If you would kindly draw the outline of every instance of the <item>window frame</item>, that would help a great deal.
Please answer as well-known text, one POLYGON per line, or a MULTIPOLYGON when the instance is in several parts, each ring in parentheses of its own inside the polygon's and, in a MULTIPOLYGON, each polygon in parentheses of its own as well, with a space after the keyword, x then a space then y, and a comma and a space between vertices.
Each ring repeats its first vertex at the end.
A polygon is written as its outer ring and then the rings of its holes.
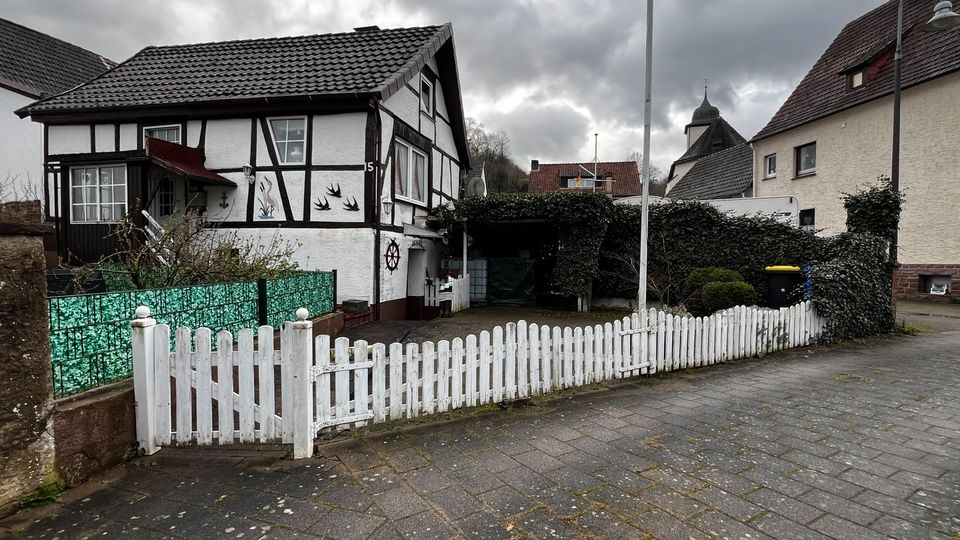
MULTIPOLYGON (((107 164, 78 165, 69 167, 69 198, 70 206, 69 219, 71 224, 116 224, 121 220, 101 220, 103 205, 117 206, 122 204, 125 216, 129 202, 129 187, 127 167, 125 163, 111 163, 107 164), (122 183, 124 199, 120 202, 112 200, 108 203, 101 202, 101 193, 102 189, 100 171, 109 168, 118 168, 123 171, 123 179, 122 183), (78 204, 73 192, 75 188, 74 179, 74 171, 93 168, 96 172, 96 183, 93 188, 96 195, 95 202, 84 201, 78 204), (91 220, 87 219, 79 220, 75 218, 74 209, 78 206, 88 207, 93 206, 95 210, 96 219, 91 220)), ((109 186, 114 187, 119 186, 115 179, 109 186)), ((89 188, 80 185, 80 190, 89 188)))
POLYGON ((850 73, 848 78, 849 84, 849 89, 852 90, 859 88, 865 85, 866 79, 866 75, 865 70, 861 69, 850 73), (856 80, 859 75, 860 80, 858 85, 856 80))
POLYGON ((392 185, 394 198, 406 202, 416 205, 427 207, 430 196, 429 192, 430 188, 429 178, 431 167, 429 154, 421 150, 411 143, 398 137, 396 141, 395 153, 403 148, 407 148, 408 152, 406 163, 406 183, 404 186, 404 194, 397 193, 395 188, 397 181, 398 169, 396 155, 393 156, 393 183, 392 185), (420 200, 406 194, 411 193, 415 160, 413 158, 413 154, 421 155, 424 159, 424 170, 423 189, 420 191, 425 200, 420 200))
POLYGON ((420 111, 432 117, 435 111, 435 85, 423 74, 421 74, 420 79, 419 97, 420 107, 419 105, 420 111), (429 89, 430 94, 427 107, 425 108, 423 97, 423 90, 425 84, 429 89))
POLYGON ((183 136, 181 124, 165 124, 163 125, 158 125, 144 126, 142 130, 142 136, 144 141, 146 141, 148 137, 147 131, 151 130, 170 129, 176 128, 177 134, 177 140, 175 143, 172 141, 166 141, 166 139, 157 139, 176 144, 183 144, 183 136))
MULTIPOLYGON (((282 166, 289 165, 305 165, 307 158, 307 142, 310 135, 307 128, 308 124, 306 115, 292 115, 290 116, 278 116, 266 118, 274 151, 277 157, 278 164, 282 166), (273 124, 277 120, 303 120, 303 125, 304 137, 302 141, 303 145, 303 158, 297 162, 291 162, 285 161, 286 156, 286 152, 281 152, 279 146, 280 141, 277 139, 273 124)), ((284 139, 283 143, 296 142, 300 142, 294 139, 284 139)))
POLYGON ((811 142, 794 147, 794 156, 795 162, 794 167, 795 177, 802 177, 815 175, 817 170, 816 164, 817 152, 817 144, 816 140, 811 142), (807 169, 801 169, 801 156, 803 149, 807 148, 812 146, 814 149, 814 164, 813 168, 807 169))
POLYGON ((777 153, 774 153, 763 156, 763 163, 764 179, 773 179, 777 177, 777 153), (769 164, 772 157, 773 164, 773 171, 771 174, 769 164))
POLYGON ((798 227, 803 231, 812 233, 816 233, 816 208, 809 208, 805 209, 798 210, 798 227), (813 218, 813 223, 809 227, 809 229, 803 224, 802 219, 804 212, 809 212, 813 218))

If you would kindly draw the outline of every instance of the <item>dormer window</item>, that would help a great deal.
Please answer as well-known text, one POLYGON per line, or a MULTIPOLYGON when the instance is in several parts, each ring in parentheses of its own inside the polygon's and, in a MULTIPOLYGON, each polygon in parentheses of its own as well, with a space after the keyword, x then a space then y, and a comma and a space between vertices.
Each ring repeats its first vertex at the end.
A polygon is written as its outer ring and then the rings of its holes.
POLYGON ((855 89, 859 87, 863 86, 865 78, 864 77, 864 70, 859 70, 852 73, 848 76, 849 80, 849 85, 851 89, 855 89))

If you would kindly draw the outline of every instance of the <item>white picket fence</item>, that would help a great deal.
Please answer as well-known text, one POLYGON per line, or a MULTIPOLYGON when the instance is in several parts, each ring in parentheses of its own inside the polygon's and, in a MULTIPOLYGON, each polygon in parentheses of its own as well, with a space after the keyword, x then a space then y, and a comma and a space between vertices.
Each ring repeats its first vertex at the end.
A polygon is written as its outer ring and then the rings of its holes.
POLYGON ((697 367, 811 344, 824 326, 808 301, 792 307, 776 310, 736 307, 704 317, 673 316, 654 309, 600 325, 573 328, 547 327, 522 321, 450 341, 383 345, 337 338, 314 336, 305 309, 298 310, 298 320, 281 328, 279 350, 274 350, 274 328, 259 327, 255 341, 253 330, 240 330, 235 344, 229 331, 217 334, 217 350, 213 351, 211 330, 178 328, 172 352, 169 326, 155 324, 146 307, 140 307, 132 324, 138 440, 148 455, 163 446, 189 444, 204 445, 280 441, 294 444, 294 458, 309 457, 318 431, 410 418, 496 402, 508 401, 619 378, 697 367))
POLYGON ((440 302, 444 300, 451 300, 451 314, 470 308, 470 276, 469 274, 459 278, 450 280, 442 279, 433 279, 425 285, 425 305, 429 307, 438 307, 440 302), (447 288, 448 286, 450 290, 442 290, 447 288))

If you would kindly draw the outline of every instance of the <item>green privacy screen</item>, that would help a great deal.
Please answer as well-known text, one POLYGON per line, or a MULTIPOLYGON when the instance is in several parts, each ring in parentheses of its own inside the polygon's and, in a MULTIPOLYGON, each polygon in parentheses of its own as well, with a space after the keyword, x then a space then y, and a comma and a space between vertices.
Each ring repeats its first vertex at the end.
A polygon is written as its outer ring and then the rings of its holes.
POLYGON ((193 328, 208 327, 214 332, 226 330, 234 333, 243 328, 255 328, 262 323, 278 326, 294 317, 297 308, 306 307, 312 316, 333 312, 335 305, 335 272, 304 272, 285 278, 256 282, 201 285, 186 287, 55 297, 49 299, 50 339, 55 397, 59 398, 130 377, 132 373, 131 334, 130 321, 137 306, 144 305, 150 308, 152 316, 160 323, 193 328))

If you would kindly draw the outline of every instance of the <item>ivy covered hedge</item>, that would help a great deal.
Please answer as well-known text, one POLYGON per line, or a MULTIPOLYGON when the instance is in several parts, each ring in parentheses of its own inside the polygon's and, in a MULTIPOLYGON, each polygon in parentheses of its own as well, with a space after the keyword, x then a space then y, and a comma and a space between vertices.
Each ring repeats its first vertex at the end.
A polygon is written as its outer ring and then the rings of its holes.
MULTIPOLYGON (((685 301, 684 282, 693 270, 703 267, 720 267, 738 272, 756 291, 757 299, 765 299, 767 290, 766 266, 814 264, 814 305, 828 319, 826 340, 832 341, 892 331, 894 323, 890 307, 890 277, 884 240, 870 234, 846 234, 831 238, 820 237, 768 217, 741 217, 724 215, 710 205, 692 201, 672 201, 650 206, 649 220, 648 271, 650 298, 676 304, 685 301)), ((637 291, 641 209, 635 205, 615 205, 605 194, 558 192, 542 194, 500 194, 482 198, 469 198, 458 201, 455 210, 443 207, 434 210, 429 225, 440 229, 461 221, 486 223, 531 220, 542 220, 556 225, 556 263, 552 271, 551 290, 570 297, 584 295, 634 297, 637 291)))

